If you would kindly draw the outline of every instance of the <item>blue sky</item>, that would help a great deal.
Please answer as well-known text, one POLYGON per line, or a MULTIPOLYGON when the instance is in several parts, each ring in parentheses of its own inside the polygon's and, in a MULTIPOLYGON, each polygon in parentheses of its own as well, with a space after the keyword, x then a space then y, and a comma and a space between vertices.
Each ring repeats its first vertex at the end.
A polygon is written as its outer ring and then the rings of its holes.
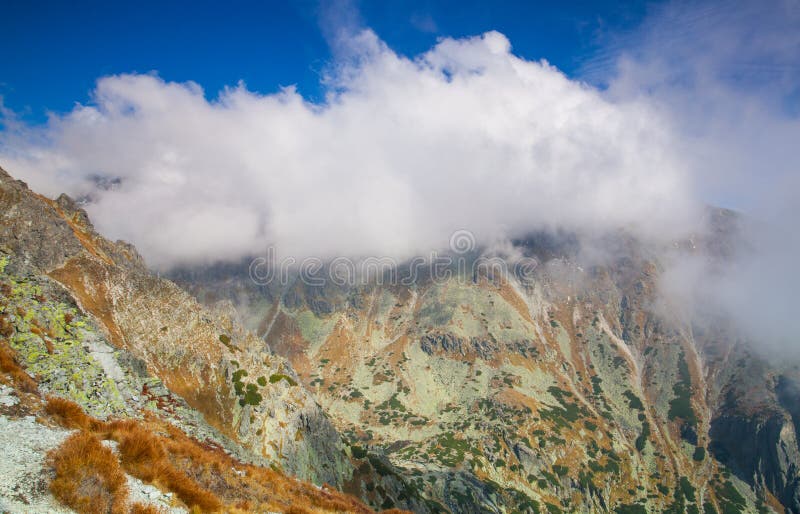
POLYGON ((86 103, 97 79, 111 74, 156 72, 167 81, 197 81, 212 98, 223 87, 243 80, 250 90, 268 94, 293 83, 308 100, 321 99, 320 75, 332 58, 328 41, 332 24, 349 23, 370 27, 397 53, 413 56, 429 49, 441 36, 462 37, 497 29, 509 38, 516 54, 529 59, 544 58, 572 76, 580 76, 583 65, 614 37, 638 26, 653 5, 640 2, 555 2, 405 1, 326 2, 237 1, 226 3, 205 1, 141 2, 74 1, 32 1, 6 2, 0 22, 4 43, 0 48, 0 92, 5 106, 29 122, 43 122, 48 111, 62 113, 71 110, 76 102, 86 103))

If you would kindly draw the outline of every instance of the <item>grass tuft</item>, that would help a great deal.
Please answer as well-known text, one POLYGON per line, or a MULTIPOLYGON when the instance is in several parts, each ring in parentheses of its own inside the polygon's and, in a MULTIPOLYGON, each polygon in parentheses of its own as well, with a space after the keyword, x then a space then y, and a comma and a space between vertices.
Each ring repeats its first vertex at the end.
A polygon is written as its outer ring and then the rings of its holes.
POLYGON ((83 514, 122 514, 126 512, 127 487, 125 477, 113 452, 101 444, 98 438, 90 433, 81 431, 70 436, 57 448, 51 452, 50 456, 55 473, 55 477, 50 485, 51 492, 59 501, 83 514))
POLYGON ((126 471, 146 482, 158 482, 173 492, 189 507, 195 506, 204 511, 216 511, 221 509, 222 503, 216 495, 200 486, 197 482, 173 466, 159 438, 143 428, 135 424, 129 424, 115 437, 119 442, 119 448, 122 464, 126 471))
POLYGON ((157 507, 153 505, 146 505, 138 502, 131 505, 130 514, 164 514, 165 510, 157 507))
POLYGON ((4 341, 0 341, 0 371, 4 372, 10 375, 17 388, 24 392, 31 393, 38 391, 38 384, 22 367, 18 362, 16 352, 4 341))
POLYGON ((48 396, 45 411, 56 419, 59 423, 67 428, 74 428, 88 430, 92 425, 92 420, 77 403, 63 398, 52 396, 48 396))

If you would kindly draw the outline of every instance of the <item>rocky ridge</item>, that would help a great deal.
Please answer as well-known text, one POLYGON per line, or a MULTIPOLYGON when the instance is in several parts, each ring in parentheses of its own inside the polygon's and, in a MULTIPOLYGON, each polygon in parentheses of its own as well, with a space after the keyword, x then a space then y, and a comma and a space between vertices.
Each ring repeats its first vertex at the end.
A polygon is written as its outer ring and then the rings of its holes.
MULTIPOLYGON (((99 420, 132 419, 153 416, 206 444, 222 449, 239 461, 267 467, 320 484, 342 487, 356 473, 346 445, 289 364, 241 327, 232 310, 204 308, 172 282, 151 275, 133 247, 123 242, 111 243, 96 234, 84 211, 65 195, 53 201, 38 195, 0 169, 0 286, 4 345, 27 376, 36 379, 33 391, 15 390, 4 396, 3 421, 24 427, 31 423, 44 396, 51 395, 75 401, 91 416, 99 420), (22 411, 14 394, 33 395, 22 411)), ((42 440, 58 444, 69 434, 63 430, 52 431, 33 423, 42 440)), ((41 488, 22 494, 25 501, 53 502, 41 488)), ((149 485, 131 481, 132 494, 156 495, 149 485)), ((8 446, 4 451, 30 451, 8 446)))

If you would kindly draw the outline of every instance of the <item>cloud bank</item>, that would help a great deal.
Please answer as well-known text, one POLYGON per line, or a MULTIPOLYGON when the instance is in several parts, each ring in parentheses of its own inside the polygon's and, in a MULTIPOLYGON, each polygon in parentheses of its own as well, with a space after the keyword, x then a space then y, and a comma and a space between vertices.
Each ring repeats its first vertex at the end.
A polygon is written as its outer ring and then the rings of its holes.
POLYGON ((17 123, 10 112, 1 113, 5 129, 0 135, 0 165, 39 191, 54 196, 64 191, 89 200, 86 207, 101 233, 133 242, 153 267, 162 269, 261 254, 269 244, 282 257, 388 256, 401 260, 446 247, 453 231, 470 229, 481 242, 493 242, 539 230, 558 229, 592 235, 623 226, 643 238, 667 241, 698 229, 702 203, 740 209, 756 229, 749 233, 748 249, 722 266, 689 259, 672 263, 664 289, 676 303, 700 302, 708 310, 719 309, 738 322, 746 335, 771 352, 800 352, 796 339, 800 323, 800 275, 794 265, 800 249, 800 144, 800 4, 795 0, 774 0, 766 4, 741 1, 693 3, 675 2, 654 8, 641 27, 629 33, 608 36, 596 58, 584 65, 583 78, 597 86, 571 79, 543 61, 530 61, 515 55, 507 38, 496 31, 465 39, 442 39, 429 51, 413 58, 400 57, 361 24, 355 12, 323 26, 336 58, 323 82, 328 92, 324 103, 309 103, 291 88, 267 96, 238 84, 210 98, 197 84, 165 82, 156 75, 123 75, 100 78, 89 102, 36 128, 17 123))
POLYGON ((612 98, 645 101, 676 131, 677 151, 685 158, 697 195, 708 203, 733 208, 743 213, 744 234, 741 249, 724 264, 682 260, 676 263, 667 275, 666 289, 677 293, 680 302, 696 301, 706 309, 717 309, 738 322, 743 335, 769 354, 780 357, 800 358, 797 335, 800 331, 800 274, 796 265, 800 249, 800 32, 800 3, 795 0, 752 2, 738 0, 721 2, 672 2, 656 9, 639 29, 614 42, 586 70, 609 85, 606 94, 612 98))
POLYGON ((209 100, 197 84, 166 82, 153 75, 123 75, 100 78, 89 105, 77 105, 71 113, 52 117, 44 128, 12 127, 3 134, 0 164, 39 191, 54 196, 62 191, 91 200, 86 207, 101 233, 133 242, 153 267, 240 258, 273 244, 281 255, 322 257, 374 255, 406 258, 446 246, 454 229, 469 229, 481 240, 518 236, 534 229, 560 228, 585 232, 621 227, 669 238, 695 219, 693 185, 668 124, 646 101, 610 100, 594 87, 571 80, 545 62, 531 62, 514 55, 506 37, 496 31, 463 40, 443 39, 427 53, 411 59, 398 56, 367 29, 351 37, 348 54, 327 77, 328 96, 323 105, 308 103, 290 87, 273 95, 260 95, 239 84, 209 100))

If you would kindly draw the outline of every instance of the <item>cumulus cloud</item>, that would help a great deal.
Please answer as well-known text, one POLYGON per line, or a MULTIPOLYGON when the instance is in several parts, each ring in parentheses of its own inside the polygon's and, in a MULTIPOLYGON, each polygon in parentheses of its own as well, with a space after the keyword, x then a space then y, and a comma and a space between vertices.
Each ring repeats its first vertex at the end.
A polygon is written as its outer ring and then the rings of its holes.
POLYGON ((0 161, 5 168, 45 194, 67 193, 90 199, 86 207, 101 233, 134 242, 153 267, 236 258, 261 251, 270 243, 281 255, 330 257, 334 256, 387 255, 402 259, 446 246, 454 229, 471 229, 482 241, 517 236, 535 229, 557 228, 581 232, 623 227, 649 237, 674 237, 696 219, 694 185, 667 119, 647 101, 609 97, 591 86, 570 79, 545 62, 531 62, 515 55, 507 38, 496 31, 465 39, 443 39, 428 52, 411 59, 397 55, 367 29, 350 36, 346 56, 335 64, 325 82, 330 91, 324 104, 311 104, 290 88, 263 96, 241 84, 224 90, 210 101, 197 84, 166 82, 154 75, 123 75, 100 78, 89 102, 62 116, 52 116, 45 127, 7 129, 1 138, 0 161))

